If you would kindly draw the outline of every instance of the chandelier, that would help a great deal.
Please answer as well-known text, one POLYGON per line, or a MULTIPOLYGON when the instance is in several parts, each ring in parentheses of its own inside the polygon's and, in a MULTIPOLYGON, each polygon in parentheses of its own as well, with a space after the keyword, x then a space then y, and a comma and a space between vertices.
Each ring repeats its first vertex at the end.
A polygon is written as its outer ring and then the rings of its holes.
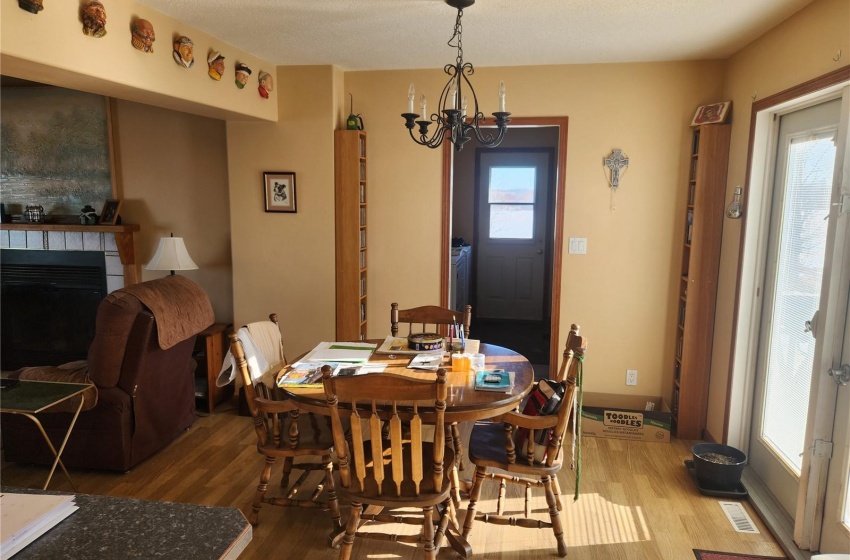
POLYGON ((463 8, 471 6, 475 0, 444 0, 448 4, 458 10, 453 36, 446 44, 457 49, 457 56, 454 64, 448 64, 443 68, 449 78, 440 95, 437 113, 433 113, 429 116, 426 110, 426 96, 422 94, 420 100, 420 109, 422 120, 417 120, 421 115, 414 112, 415 89, 412 83, 408 91, 408 111, 402 114, 411 137, 416 143, 431 148, 438 148, 446 138, 454 144, 456 150, 460 151, 473 134, 481 144, 487 147, 494 147, 499 145, 505 134, 510 113, 505 111, 505 87, 502 81, 499 87, 499 111, 492 113, 497 130, 495 134, 485 133, 481 128, 485 123, 485 116, 479 109, 478 100, 469 78, 475 72, 472 64, 463 60, 462 30, 463 8), (429 135, 429 125, 436 123, 436 127, 429 135), (471 114, 467 111, 471 99, 471 114), (414 129, 418 124, 418 133, 414 133, 414 129))

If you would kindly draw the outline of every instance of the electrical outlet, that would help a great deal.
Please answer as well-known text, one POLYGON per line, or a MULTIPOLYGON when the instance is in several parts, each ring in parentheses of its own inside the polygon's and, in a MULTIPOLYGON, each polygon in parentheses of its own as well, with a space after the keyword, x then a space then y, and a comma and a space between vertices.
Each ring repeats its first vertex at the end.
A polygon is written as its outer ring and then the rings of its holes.
POLYGON ((634 369, 630 369, 626 371, 626 380, 625 384, 628 386, 636 386, 638 377, 638 371, 634 369))

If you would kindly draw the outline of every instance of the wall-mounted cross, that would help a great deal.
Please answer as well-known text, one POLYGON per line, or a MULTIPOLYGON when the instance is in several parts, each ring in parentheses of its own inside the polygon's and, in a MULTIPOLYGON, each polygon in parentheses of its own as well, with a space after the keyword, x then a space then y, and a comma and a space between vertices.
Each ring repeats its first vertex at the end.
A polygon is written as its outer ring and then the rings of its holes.
POLYGON ((619 186, 620 176, 620 171, 629 167, 629 158, 619 149, 614 149, 610 155, 604 159, 604 165, 611 170, 611 177, 609 181, 611 187, 615 189, 619 186))

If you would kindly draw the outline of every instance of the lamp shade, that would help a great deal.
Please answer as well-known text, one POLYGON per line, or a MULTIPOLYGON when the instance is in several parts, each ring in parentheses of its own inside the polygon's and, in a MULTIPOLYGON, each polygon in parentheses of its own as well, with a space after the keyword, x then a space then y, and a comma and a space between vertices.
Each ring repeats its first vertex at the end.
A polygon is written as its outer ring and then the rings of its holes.
POLYGON ((190 270, 199 269, 190 256, 186 248, 183 238, 179 237, 161 237, 158 247, 152 259, 144 268, 148 270, 168 270, 172 271, 179 270, 190 270))

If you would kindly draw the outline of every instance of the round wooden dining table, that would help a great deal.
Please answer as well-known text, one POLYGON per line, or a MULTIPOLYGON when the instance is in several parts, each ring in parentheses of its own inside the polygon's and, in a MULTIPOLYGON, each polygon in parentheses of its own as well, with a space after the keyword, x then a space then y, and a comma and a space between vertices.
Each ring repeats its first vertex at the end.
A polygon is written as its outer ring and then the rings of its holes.
MULTIPOLYGON (((520 402, 531 390, 534 380, 533 368, 525 356, 506 348, 492 344, 480 343, 478 351, 485 355, 485 366, 489 371, 498 369, 514 373, 514 384, 510 392, 498 392, 475 390, 475 374, 471 370, 462 372, 452 371, 450 359, 446 358, 441 366, 447 370, 448 397, 445 414, 446 422, 457 423, 495 418, 507 412, 515 409, 520 402)), ((303 410, 320 414, 327 414, 327 401, 322 387, 301 387, 285 386, 280 389, 303 410)), ((408 364, 413 356, 408 354, 404 355, 373 353, 368 364, 388 364, 383 372, 426 380, 435 380, 435 373, 431 371, 407 369, 408 364)), ((427 408, 419 408, 426 422, 428 414, 427 408)), ((380 345, 381 341, 370 341, 380 345)))

